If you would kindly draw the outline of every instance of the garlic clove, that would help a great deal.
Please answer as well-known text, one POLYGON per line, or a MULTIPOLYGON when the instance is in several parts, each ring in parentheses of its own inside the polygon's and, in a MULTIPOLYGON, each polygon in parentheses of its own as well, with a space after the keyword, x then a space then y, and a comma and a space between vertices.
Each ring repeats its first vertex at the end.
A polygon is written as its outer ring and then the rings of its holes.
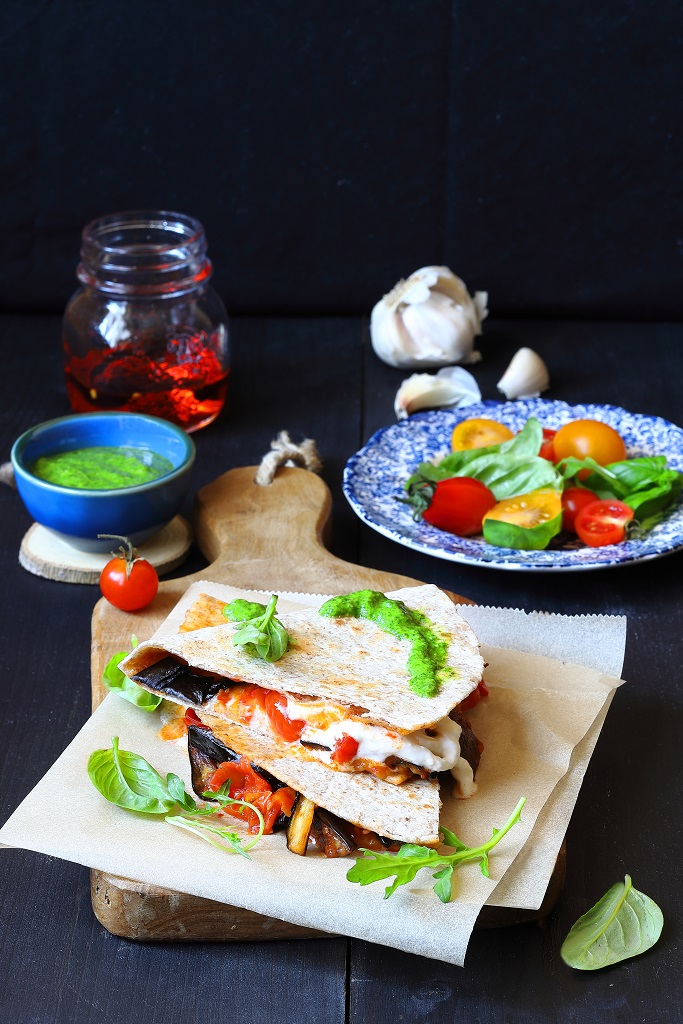
POLYGON ((395 397, 394 410, 398 420, 405 419, 420 409, 453 407, 473 404, 481 400, 481 392, 472 374, 460 367, 446 367, 435 374, 417 373, 403 381, 395 397))
POLYGON ((374 350, 379 357, 390 365, 408 368, 424 369, 456 363, 476 362, 482 356, 473 349, 474 338, 481 333, 481 325, 487 314, 487 292, 476 292, 474 298, 470 296, 465 285, 448 267, 431 266, 422 268, 405 280, 401 280, 373 309, 370 322, 371 339, 374 350))
POLYGON ((497 384, 498 389, 503 393, 508 400, 536 398, 549 387, 549 375, 546 365, 537 353, 528 347, 522 347, 516 352, 503 376, 497 384))

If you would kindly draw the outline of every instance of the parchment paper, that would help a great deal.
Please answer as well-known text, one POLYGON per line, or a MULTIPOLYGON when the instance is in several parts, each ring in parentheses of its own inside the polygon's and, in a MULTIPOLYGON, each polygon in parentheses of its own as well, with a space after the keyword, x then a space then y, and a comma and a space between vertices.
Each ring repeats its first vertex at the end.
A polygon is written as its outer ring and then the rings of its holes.
MULTIPOLYGON (((492 827, 502 825, 522 795, 528 797, 521 821, 490 854, 490 879, 483 878, 476 863, 464 866, 454 876, 454 901, 443 906, 431 890, 434 881, 428 871, 420 872, 412 884, 400 888, 389 900, 383 900, 385 882, 362 888, 345 880, 350 861, 290 855, 282 834, 263 838, 248 860, 218 851, 167 823, 138 816, 107 803, 90 784, 85 767, 92 750, 110 746, 112 736, 119 735, 121 747, 141 754, 163 774, 171 770, 181 776, 191 792, 187 754, 181 746, 158 739, 159 720, 112 694, 108 696, 58 760, 0 830, 0 844, 32 850, 126 877, 238 906, 293 923, 361 938, 462 966, 473 925, 482 905, 537 908, 541 903, 592 751, 619 680, 623 659, 626 625, 624 617, 592 616, 572 617, 461 605, 460 612, 470 621, 482 644, 490 696, 470 713, 473 729, 486 746, 477 777, 478 793, 467 802, 445 797, 441 820, 470 846, 489 839, 492 827), (51 806, 54 786, 70 794, 69 828, 44 810, 51 806), (554 658, 555 653, 582 660, 581 666, 554 658)), ((323 600, 302 595, 282 595, 296 604, 323 600)), ((180 608, 157 632, 176 627, 180 608)), ((216 584, 194 584, 193 591, 216 592, 216 584)), ((192 602, 193 594, 186 594, 182 606, 192 602)))

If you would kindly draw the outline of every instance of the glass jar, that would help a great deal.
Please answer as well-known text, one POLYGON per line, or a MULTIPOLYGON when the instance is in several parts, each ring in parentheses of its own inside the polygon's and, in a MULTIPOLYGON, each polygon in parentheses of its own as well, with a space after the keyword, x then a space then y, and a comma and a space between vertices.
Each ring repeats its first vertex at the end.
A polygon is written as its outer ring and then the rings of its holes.
POLYGON ((224 304, 209 285, 212 269, 203 226, 196 219, 175 212, 139 211, 103 216, 84 227, 78 277, 81 285, 67 305, 62 326, 67 393, 75 412, 114 410, 146 413, 168 419, 190 432, 212 423, 224 405, 230 362, 228 320, 224 304))

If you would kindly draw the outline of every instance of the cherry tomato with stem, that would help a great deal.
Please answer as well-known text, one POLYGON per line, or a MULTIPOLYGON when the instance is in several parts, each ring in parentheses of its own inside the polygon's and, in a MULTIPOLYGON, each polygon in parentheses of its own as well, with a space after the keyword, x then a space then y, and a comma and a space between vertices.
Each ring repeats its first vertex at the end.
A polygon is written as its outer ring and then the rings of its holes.
POLYGON ((564 530, 571 532, 576 532, 575 527, 575 521, 578 514, 583 508, 597 500, 595 493, 586 488, 580 487, 567 487, 562 495, 562 525, 564 530))
POLYGON ((468 477, 453 477, 437 482, 429 507, 423 512, 423 518, 433 526, 459 536, 466 536, 481 533, 483 517, 496 503, 496 499, 492 492, 481 481, 468 477))
POLYGON ((158 575, 155 568, 146 560, 137 556, 137 552, 128 538, 116 535, 98 535, 99 537, 120 540, 122 544, 118 554, 106 564, 101 573, 99 583, 102 594, 112 605, 124 611, 137 611, 148 605, 156 595, 159 583, 158 575))
POLYGON ((588 546, 595 547, 620 543, 625 539, 627 526, 634 516, 633 510, 626 504, 617 500, 596 500, 580 510, 575 519, 575 530, 581 540, 588 546))

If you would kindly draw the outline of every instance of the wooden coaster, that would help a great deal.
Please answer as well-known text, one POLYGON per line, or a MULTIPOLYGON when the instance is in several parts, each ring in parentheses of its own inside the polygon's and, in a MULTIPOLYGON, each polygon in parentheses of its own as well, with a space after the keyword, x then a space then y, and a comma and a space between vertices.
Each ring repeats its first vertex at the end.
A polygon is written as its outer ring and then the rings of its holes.
MULTIPOLYGON (((89 584, 98 584, 101 571, 111 557, 111 553, 95 553, 81 551, 73 547, 50 530, 38 524, 33 524, 22 539, 19 555, 19 562, 27 571, 42 577, 62 582, 89 584)), ((192 540, 192 532, 187 520, 177 515, 171 522, 137 548, 139 554, 150 562, 160 575, 171 571, 183 562, 189 550, 192 540)))

